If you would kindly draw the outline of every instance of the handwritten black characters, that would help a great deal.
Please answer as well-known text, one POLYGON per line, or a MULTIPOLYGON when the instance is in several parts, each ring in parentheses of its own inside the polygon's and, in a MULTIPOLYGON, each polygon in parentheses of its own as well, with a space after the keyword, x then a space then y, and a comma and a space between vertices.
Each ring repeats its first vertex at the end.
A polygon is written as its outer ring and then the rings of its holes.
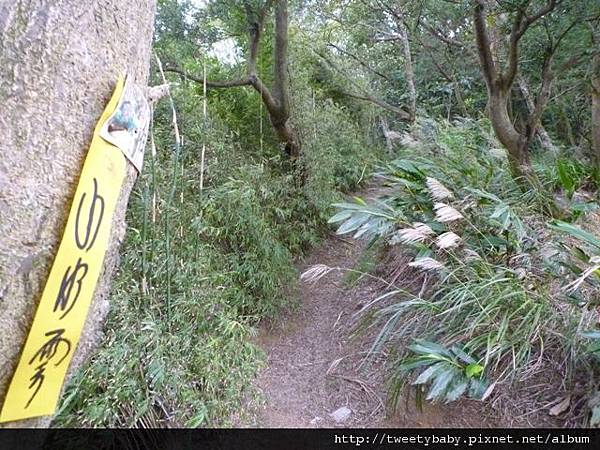
POLYGON ((61 320, 68 314, 75 305, 81 292, 83 280, 84 280, 88 272, 88 264, 82 262, 82 258, 80 257, 74 267, 68 266, 63 277, 61 284, 55 303, 53 311, 56 312, 59 308, 63 313, 60 317, 61 320))
POLYGON ((29 361, 29 366, 36 364, 36 359, 38 364, 33 375, 30 378, 30 382, 29 389, 35 389, 24 408, 30 407, 29 406, 40 390, 45 380, 45 370, 48 362, 56 356, 60 347, 66 347, 62 357, 55 363, 55 367, 59 366, 71 352, 72 346, 71 342, 67 339, 63 337, 66 329, 57 329, 44 334, 49 338, 38 350, 29 361))
POLYGON ((93 178, 93 183, 94 187, 93 194, 88 212, 88 219, 85 228, 85 230, 83 242, 80 238, 80 217, 85 198, 86 198, 86 193, 84 192, 80 200, 77 212, 75 226, 75 237, 76 243, 79 249, 89 251, 94 244, 97 237, 104 214, 105 202, 103 197, 98 194, 98 182, 96 178, 93 178), (100 208, 98 214, 96 214, 96 207, 100 208), (96 219, 95 227, 93 226, 96 219), (92 229, 94 229, 93 235, 92 233, 92 229))
MULTIPOLYGON (((88 251, 93 248, 99 233, 103 221, 105 209, 105 199, 99 192, 99 184, 98 179, 94 177, 92 191, 83 192, 79 200, 76 214, 74 235, 65 235, 65 239, 74 239, 77 247, 81 254, 74 256, 78 259, 66 268, 54 302, 53 313, 60 314, 59 321, 67 316, 77 303, 81 293, 89 271, 89 265, 83 259, 88 251)), ((38 349, 29 362, 33 369, 33 373, 30 378, 29 390, 33 391, 25 407, 26 409, 37 396, 44 383, 49 362, 55 358, 60 349, 62 355, 53 366, 58 367, 67 357, 71 353, 72 345, 71 341, 65 338, 65 327, 44 333, 48 340, 38 349)))

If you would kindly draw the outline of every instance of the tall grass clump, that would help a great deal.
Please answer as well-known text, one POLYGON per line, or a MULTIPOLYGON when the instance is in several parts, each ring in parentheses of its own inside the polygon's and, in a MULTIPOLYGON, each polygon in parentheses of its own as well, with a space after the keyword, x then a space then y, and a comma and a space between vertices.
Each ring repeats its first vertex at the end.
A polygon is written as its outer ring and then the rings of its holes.
MULTIPOLYGON (((546 388, 539 396, 557 396, 558 390, 571 391, 584 373, 593 366, 582 331, 591 326, 593 315, 585 303, 573 302, 558 281, 569 275, 566 252, 559 235, 550 226, 544 202, 553 194, 522 192, 508 174, 506 158, 486 132, 487 122, 468 121, 457 124, 437 123, 434 142, 416 132, 421 140, 417 148, 404 149, 397 159, 382 167, 377 174, 386 187, 384 196, 369 204, 358 198, 352 203, 337 203, 338 211, 330 221, 339 224, 338 233, 377 239, 384 242, 388 252, 400 250, 413 258, 402 270, 413 285, 396 285, 362 309, 369 327, 379 329, 371 350, 376 351, 387 345, 396 356, 390 363, 391 399, 396 402, 403 386, 409 381, 418 386, 417 393, 433 401, 453 401, 464 395, 481 400, 510 390, 512 386, 531 383, 550 366, 558 375, 549 380, 546 388)), ((569 211, 565 217, 575 218, 569 211)))

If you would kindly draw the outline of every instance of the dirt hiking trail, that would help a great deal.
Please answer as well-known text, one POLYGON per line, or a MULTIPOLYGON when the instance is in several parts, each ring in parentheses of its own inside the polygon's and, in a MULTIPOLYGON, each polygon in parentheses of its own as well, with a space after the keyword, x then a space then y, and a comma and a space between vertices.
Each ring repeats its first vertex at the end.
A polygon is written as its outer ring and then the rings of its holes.
MULTIPOLYGON (((243 426, 258 427, 488 427, 502 426, 504 422, 487 417, 486 411, 491 408, 478 402, 465 400, 448 405, 424 405, 422 412, 417 409, 413 397, 400 399, 397 411, 392 415, 387 414, 384 372, 384 354, 366 361, 364 357, 372 344, 373 334, 355 338, 350 336, 357 319, 352 317, 364 304, 382 293, 373 283, 362 281, 349 288, 344 281, 345 273, 334 271, 314 283, 300 281, 299 289, 300 303, 299 310, 285 314, 273 323, 262 327, 256 341, 267 355, 267 365, 254 384, 264 397, 264 404, 254 408, 253 419, 243 426)), ((324 264, 332 267, 355 268, 365 246, 365 242, 337 236, 333 233, 297 265, 300 273, 315 264, 324 264)), ((362 193, 362 198, 375 196, 376 187, 362 193)))

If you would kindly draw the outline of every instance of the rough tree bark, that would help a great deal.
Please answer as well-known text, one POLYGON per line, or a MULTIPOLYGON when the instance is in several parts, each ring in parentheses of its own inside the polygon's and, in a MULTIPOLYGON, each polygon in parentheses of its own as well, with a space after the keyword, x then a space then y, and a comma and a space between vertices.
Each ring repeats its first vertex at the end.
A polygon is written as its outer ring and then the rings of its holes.
MULTIPOLYGON (((293 161, 300 155, 301 147, 298 135, 290 120, 289 80, 288 71, 288 0, 266 0, 261 8, 256 13, 248 2, 244 2, 249 29, 248 37, 249 49, 246 65, 246 76, 235 80, 221 81, 207 81, 207 89, 227 88, 243 86, 251 86, 260 94, 269 116, 273 128, 281 142, 285 144, 286 153, 293 161), (267 87, 258 75, 256 67, 260 43, 266 17, 275 5, 275 19, 273 69, 273 84, 271 88, 267 87)), ((165 71, 177 73, 195 82, 204 83, 203 79, 186 73, 173 62, 166 62, 165 71)))
MULTIPOLYGON (((77 182, 96 124, 112 93, 119 73, 129 73, 140 86, 147 84, 156 0, 102 0, 95 2, 72 0, 53 2, 34 0, 17 0, 0 4, 0 100, 3 110, 0 119, 0 405, 6 392, 31 323, 61 237, 77 182)), ((110 244, 81 339, 77 348, 68 376, 80 365, 98 342, 102 322, 108 310, 108 297, 111 278, 118 261, 118 249, 125 232, 124 218, 128 197, 136 176, 134 167, 128 164, 128 175, 114 216, 110 244)), ((48 426, 50 417, 18 422, 18 426, 48 426)))

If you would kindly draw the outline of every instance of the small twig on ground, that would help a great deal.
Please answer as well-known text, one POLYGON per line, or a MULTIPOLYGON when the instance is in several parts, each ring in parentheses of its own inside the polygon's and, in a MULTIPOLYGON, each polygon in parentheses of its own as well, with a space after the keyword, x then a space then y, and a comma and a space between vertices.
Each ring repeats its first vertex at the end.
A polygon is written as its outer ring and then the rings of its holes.
POLYGON ((343 309, 339 314, 332 328, 334 332, 336 330, 336 326, 337 326, 340 320, 343 313, 343 309))
POLYGON ((332 377, 339 378, 343 380, 357 385, 367 394, 378 402, 378 406, 375 410, 371 412, 370 416, 375 414, 381 409, 385 410, 385 406, 383 401, 377 394, 372 387, 370 387, 367 383, 360 379, 347 376, 343 375, 331 375, 332 377))

